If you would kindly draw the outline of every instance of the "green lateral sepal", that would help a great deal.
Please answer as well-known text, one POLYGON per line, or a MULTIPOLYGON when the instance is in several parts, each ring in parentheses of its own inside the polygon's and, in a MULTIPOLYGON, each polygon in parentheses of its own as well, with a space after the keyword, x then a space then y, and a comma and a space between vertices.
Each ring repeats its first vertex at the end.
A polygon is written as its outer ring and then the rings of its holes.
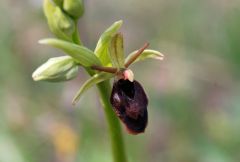
POLYGON ((86 81, 79 90, 75 96, 72 102, 73 105, 75 105, 79 100, 84 92, 85 92, 90 88, 96 84, 97 84, 113 77, 115 76, 112 74, 107 73, 103 72, 96 74, 86 81))

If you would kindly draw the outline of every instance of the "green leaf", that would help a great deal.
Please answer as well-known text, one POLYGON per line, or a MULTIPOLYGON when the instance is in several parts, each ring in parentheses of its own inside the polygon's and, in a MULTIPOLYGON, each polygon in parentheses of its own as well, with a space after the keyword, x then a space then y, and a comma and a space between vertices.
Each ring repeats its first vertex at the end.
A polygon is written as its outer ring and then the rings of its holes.
POLYGON ((113 66, 119 69, 122 68, 124 68, 124 59, 123 42, 123 38, 122 34, 118 33, 112 38, 110 47, 109 48, 110 55, 111 61, 113 66))
POLYGON ((65 41, 57 39, 53 39, 54 38, 50 39, 44 39, 39 41, 40 44, 45 44, 50 45, 54 47, 62 50, 67 54, 73 58, 76 59, 74 60, 83 66, 88 67, 89 67, 93 65, 101 65, 100 61, 93 52, 89 49, 88 48, 65 41))
POLYGON ((112 37, 117 33, 121 26, 123 22, 121 20, 114 23, 101 35, 94 52, 99 58, 103 65, 106 66, 110 63, 111 63, 111 61, 109 57, 109 53, 108 48, 110 44, 112 37))
MULTIPOLYGON (((149 49, 144 50, 143 53, 132 63, 135 63, 139 61, 143 61, 143 60, 151 58, 152 59, 162 60, 164 59, 164 55, 161 53, 157 51, 149 49)), ((137 52, 138 51, 133 51, 135 52, 130 53, 125 60, 125 63, 129 61, 137 52)))
POLYGON ((96 84, 97 84, 113 77, 115 76, 112 74, 107 73, 103 72, 100 73, 96 74, 90 78, 90 79, 85 82, 75 96, 72 102, 74 106, 77 102, 78 102, 83 93, 96 84))

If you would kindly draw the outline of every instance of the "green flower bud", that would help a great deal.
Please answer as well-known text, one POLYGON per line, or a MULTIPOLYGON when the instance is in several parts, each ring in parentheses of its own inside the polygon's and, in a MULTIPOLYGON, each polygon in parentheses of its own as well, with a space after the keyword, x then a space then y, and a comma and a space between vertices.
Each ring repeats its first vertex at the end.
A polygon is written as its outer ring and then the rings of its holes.
POLYGON ((32 77, 34 81, 42 81, 57 82, 70 80, 76 77, 78 70, 78 66, 71 57, 67 56, 60 56, 62 57, 57 57, 51 58, 45 63, 35 70, 33 74, 32 73, 32 77))
POLYGON ((63 3, 63 0, 53 0, 53 1, 57 6, 62 7, 63 3))
POLYGON ((44 0, 44 12, 47 18, 49 27, 52 32, 53 33, 59 38, 66 40, 71 41, 71 36, 75 30, 75 25, 73 20, 66 14, 62 11, 60 7, 55 5, 51 0, 44 0))
POLYGON ((57 24, 62 31, 67 34, 70 35, 74 32, 75 28, 74 22, 70 17, 65 14, 64 13, 58 6, 55 11, 55 14, 54 14, 56 21, 57 24))
POLYGON ((84 11, 83 1, 81 0, 64 0, 63 5, 63 9, 70 15, 76 19, 80 18, 83 15, 84 11))

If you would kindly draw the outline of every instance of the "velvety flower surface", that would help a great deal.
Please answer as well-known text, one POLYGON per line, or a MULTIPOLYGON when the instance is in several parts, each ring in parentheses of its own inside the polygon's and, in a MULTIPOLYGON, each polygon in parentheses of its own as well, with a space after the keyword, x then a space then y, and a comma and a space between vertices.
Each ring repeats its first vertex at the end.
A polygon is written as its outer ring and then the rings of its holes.
POLYGON ((130 134, 136 134, 144 132, 145 129, 147 125, 148 119, 148 114, 147 110, 148 100, 143 88, 142 87, 140 83, 135 80, 132 82, 128 80, 121 79, 119 80, 114 82, 110 100, 115 112, 117 115, 125 125, 130 134))

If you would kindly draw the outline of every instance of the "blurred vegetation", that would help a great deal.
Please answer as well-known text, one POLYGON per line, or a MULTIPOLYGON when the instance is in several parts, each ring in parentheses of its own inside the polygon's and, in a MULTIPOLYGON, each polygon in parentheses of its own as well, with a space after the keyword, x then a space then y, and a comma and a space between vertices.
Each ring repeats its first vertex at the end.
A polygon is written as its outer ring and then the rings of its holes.
MULTIPOLYGON (((120 19, 124 21, 123 32, 125 39, 126 53, 139 48, 147 40, 151 46, 165 54, 165 60, 161 62, 149 61, 132 67, 136 77, 144 86, 150 100, 148 128, 144 134, 136 136, 129 135, 124 131, 127 150, 130 161, 143 162, 240 162, 240 137, 240 72, 240 29, 240 1, 236 0, 191 0, 169 1, 159 0, 141 1, 135 0, 114 1, 107 0, 99 1, 85 0, 86 12, 79 24, 82 41, 90 47, 94 46, 100 33, 113 22, 120 19)), ((76 162, 111 162, 111 157, 109 146, 109 142, 102 110, 95 89, 93 89, 86 94, 76 108, 71 106, 71 99, 84 80, 88 77, 85 73, 81 72, 76 80, 57 84, 33 82, 31 75, 34 69, 51 56, 64 55, 57 50, 37 44, 39 39, 51 36, 42 9, 42 2, 38 0, 17 1, 13 0, 2 0, 0 4, 0 106, 0 162, 76 162)))

